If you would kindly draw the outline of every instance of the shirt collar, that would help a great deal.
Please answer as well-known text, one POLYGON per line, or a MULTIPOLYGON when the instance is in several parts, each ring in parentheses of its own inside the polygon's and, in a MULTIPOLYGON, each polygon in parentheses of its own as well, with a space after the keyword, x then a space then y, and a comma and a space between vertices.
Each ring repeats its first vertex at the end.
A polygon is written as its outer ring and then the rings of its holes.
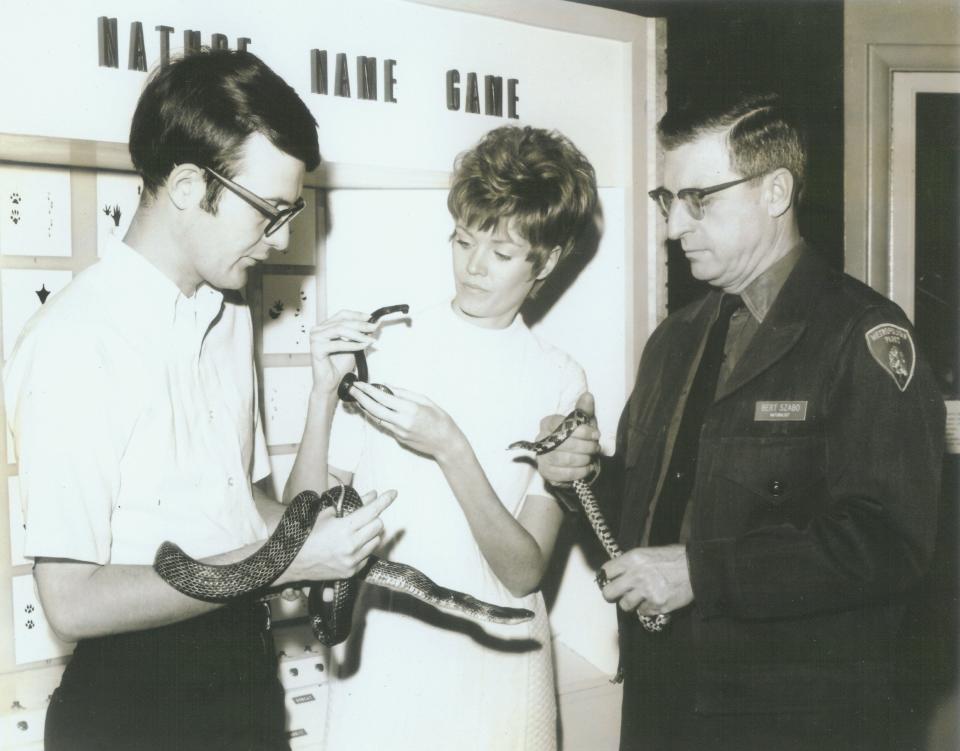
POLYGON ((123 276, 123 290, 131 300, 129 309, 133 317, 148 325, 175 325, 185 314, 192 318, 200 329, 205 331, 221 310, 223 303, 223 293, 203 283, 192 297, 187 297, 172 280, 134 249, 117 238, 109 244, 104 254, 104 259, 120 268, 123 276))
POLYGON ((752 315, 758 322, 762 323, 771 308, 784 284, 795 266, 805 244, 801 241, 757 277, 740 293, 745 305, 752 315))

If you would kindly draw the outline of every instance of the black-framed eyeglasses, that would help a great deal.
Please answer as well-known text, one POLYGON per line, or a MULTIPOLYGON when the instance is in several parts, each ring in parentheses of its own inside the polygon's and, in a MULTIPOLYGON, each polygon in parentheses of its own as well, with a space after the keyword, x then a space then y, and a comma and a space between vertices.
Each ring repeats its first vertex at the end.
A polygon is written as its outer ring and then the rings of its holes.
POLYGON ((755 178, 757 176, 751 176, 704 188, 685 188, 680 190, 675 194, 665 188, 660 187, 647 193, 657 204, 664 218, 669 218, 669 213, 675 198, 679 198, 683 203, 691 217, 696 220, 702 219, 704 214, 703 199, 707 196, 734 186, 755 178))
POLYGON ((305 208, 305 202, 301 195, 291 206, 281 209, 237 183, 219 174, 208 166, 204 169, 228 189, 261 213, 268 221, 263 233, 265 237, 269 237, 289 222, 305 208))

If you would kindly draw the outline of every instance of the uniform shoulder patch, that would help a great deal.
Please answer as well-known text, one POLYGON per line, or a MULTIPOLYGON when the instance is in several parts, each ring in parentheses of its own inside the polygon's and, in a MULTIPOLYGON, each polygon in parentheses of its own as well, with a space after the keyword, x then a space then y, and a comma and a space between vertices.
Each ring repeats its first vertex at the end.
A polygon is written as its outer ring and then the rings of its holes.
POLYGON ((913 377, 916 360, 916 351, 909 331, 903 327, 890 323, 882 323, 872 328, 865 333, 866 342, 871 355, 880 366, 891 376, 901 392, 905 391, 913 377))

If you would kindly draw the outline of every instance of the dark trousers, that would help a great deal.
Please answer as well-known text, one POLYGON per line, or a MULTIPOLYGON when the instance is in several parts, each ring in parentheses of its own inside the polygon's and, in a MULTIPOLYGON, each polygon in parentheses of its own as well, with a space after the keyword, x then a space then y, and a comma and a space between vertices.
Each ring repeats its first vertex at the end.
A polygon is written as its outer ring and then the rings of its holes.
POLYGON ((194 619, 159 628, 80 641, 48 708, 45 731, 46 751, 139 751, 228 749, 232 751, 289 749, 285 731, 284 693, 277 677, 277 661, 263 603, 234 605, 194 619))
POLYGON ((896 734, 899 717, 894 706, 846 708, 823 712, 708 714, 695 712, 696 658, 691 635, 691 608, 674 613, 669 629, 660 634, 647 634, 635 623, 621 621, 624 677, 620 751, 900 751, 905 748, 896 734))

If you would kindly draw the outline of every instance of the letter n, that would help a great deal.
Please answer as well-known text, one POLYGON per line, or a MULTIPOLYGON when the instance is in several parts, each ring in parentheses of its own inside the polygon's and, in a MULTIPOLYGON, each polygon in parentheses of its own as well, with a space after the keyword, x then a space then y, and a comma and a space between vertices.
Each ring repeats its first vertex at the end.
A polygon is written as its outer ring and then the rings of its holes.
POLYGON ((118 68, 118 50, 117 19, 102 16, 98 18, 98 50, 99 66, 106 67, 118 68))

